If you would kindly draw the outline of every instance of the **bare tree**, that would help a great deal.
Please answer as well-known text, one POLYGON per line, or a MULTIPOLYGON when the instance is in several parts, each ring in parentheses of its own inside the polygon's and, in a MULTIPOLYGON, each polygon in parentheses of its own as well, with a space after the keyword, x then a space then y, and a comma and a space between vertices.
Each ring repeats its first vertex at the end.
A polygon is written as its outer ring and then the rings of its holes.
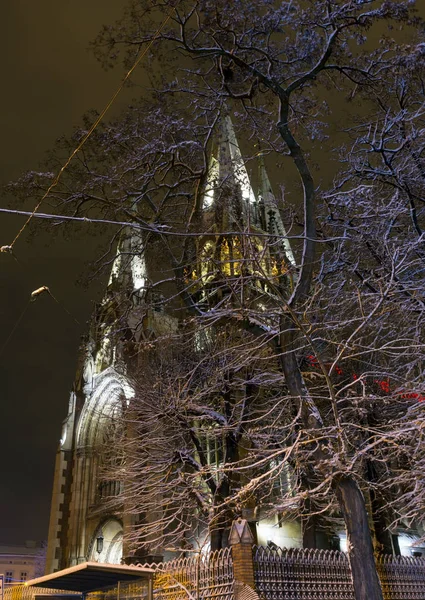
MULTIPOLYGON (((404 452, 391 453, 411 409, 420 413, 422 333, 422 159, 423 49, 380 34, 382 24, 416 25, 409 2, 384 2, 379 0, 264 3, 183 0, 176 2, 132 2, 121 23, 103 30, 93 48, 106 65, 123 50, 125 61, 132 61, 134 52, 157 36, 151 61, 150 90, 123 118, 99 129, 50 197, 59 212, 123 221, 145 232, 146 247, 155 248, 157 275, 151 286, 163 295, 165 311, 179 315, 184 343, 193 356, 187 363, 172 356, 161 364, 166 376, 157 378, 147 349, 146 377, 139 389, 133 435, 119 476, 128 482, 130 510, 139 512, 141 500, 153 509, 159 496, 168 499, 170 510, 164 506, 148 525, 140 526, 138 541, 165 543, 168 535, 186 536, 196 520, 213 532, 223 532, 230 517, 256 501, 280 513, 320 514, 338 505, 348 533, 350 562, 357 599, 383 598, 375 568, 364 492, 372 491, 378 510, 400 510, 396 501, 385 494, 383 475, 394 474, 404 452), (263 155, 285 163, 285 173, 275 174, 281 185, 288 176, 291 193, 299 198, 302 231, 292 236, 298 266, 283 258, 281 233, 250 226, 251 217, 230 209, 229 199, 240 198, 241 189, 227 177, 211 180, 210 150, 217 122, 231 111, 247 144, 260 144, 263 155), (310 152, 326 150, 338 146, 347 167, 332 189, 320 195, 310 152), (222 440, 220 451, 225 457, 212 468, 205 451, 208 439, 222 440), (294 483, 276 501, 275 490, 286 464, 290 466, 294 483), (228 343, 199 346, 199 331, 213 337, 229 328, 228 343), (335 95, 347 107, 342 126, 330 113, 335 95), (205 210, 204 192, 212 184, 218 197, 213 210, 205 210), (158 37, 157 22, 168 13, 170 22, 158 37), (143 490, 132 473, 144 473, 149 483, 143 490), (382 471, 383 457, 394 456, 393 464, 382 471), (147 422, 156 435, 150 439, 143 432, 147 422)), ((42 194, 50 175, 33 173, 13 186, 18 194, 42 194)), ((402 484, 409 495, 406 473, 402 484)), ((416 514, 406 495, 404 502, 416 514)), ((253 156, 243 157, 249 167, 253 156)), ((63 140, 62 149, 73 143, 63 140)))
POLYGON ((274 469, 276 474, 286 469, 283 460, 277 460, 285 451, 284 438, 291 434, 291 417, 286 395, 282 396, 282 379, 277 370, 268 371, 261 362, 271 357, 266 347, 260 352, 257 338, 243 340, 239 330, 228 328, 204 329, 203 349, 199 348, 200 332, 187 331, 171 341, 167 336, 168 351, 164 352, 164 338, 157 339, 141 352, 142 362, 139 380, 135 382, 136 396, 123 417, 118 433, 121 437, 118 445, 122 454, 121 468, 117 470, 114 451, 111 462, 105 464, 105 478, 124 482, 124 499, 126 510, 136 517, 137 523, 130 534, 135 552, 143 548, 161 550, 166 547, 186 547, 190 544, 210 544, 213 550, 227 546, 227 535, 233 519, 240 515, 243 507, 258 505, 258 485, 248 491, 253 474, 259 471, 263 486, 271 494, 275 483, 269 472, 272 457, 280 465, 274 469), (129 432, 123 441, 121 431, 129 432))

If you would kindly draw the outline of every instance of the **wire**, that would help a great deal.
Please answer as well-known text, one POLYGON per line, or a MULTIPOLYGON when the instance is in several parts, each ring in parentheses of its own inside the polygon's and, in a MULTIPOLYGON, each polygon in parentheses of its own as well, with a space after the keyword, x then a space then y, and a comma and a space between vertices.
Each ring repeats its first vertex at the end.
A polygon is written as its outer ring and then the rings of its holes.
POLYGON ((66 308, 52 293, 49 287, 45 285, 43 285, 32 292, 30 296, 30 301, 33 302, 39 298, 42 294, 48 294, 79 326, 80 324, 79 322, 66 308))
MULTIPOLYGON (((93 224, 97 223, 123 226, 159 234, 160 233, 168 236, 183 237, 198 237, 206 235, 205 231, 197 232, 185 232, 173 231, 168 225, 156 223, 138 223, 134 222, 71 216, 54 214, 40 213, 32 213, 25 211, 12 209, 0 208, 0 213, 20 215, 31 215, 35 218, 50 219, 58 222, 63 221, 73 221, 93 224)), ((227 231, 225 235, 232 236, 266 238, 271 240, 290 239, 299 239, 304 240, 306 236, 300 235, 283 236, 278 234, 234 230, 236 231, 227 231)), ((315 242, 325 244, 331 241, 336 241, 341 239, 341 237, 321 239, 314 239, 315 242)), ((9 246, 0 246, 0 253, 14 254, 9 246)))
POLYGON ((126 74, 118 88, 80 142, 67 159, 45 193, 36 205, 28 218, 20 229, 10 245, 1 248, 9 248, 8 252, 12 251, 14 245, 17 241, 34 216, 38 209, 54 187, 58 184, 63 173, 69 165, 72 160, 85 144, 104 117, 122 90, 124 86, 153 44, 171 17, 172 11, 176 7, 172 7, 170 11, 157 31, 149 43, 139 55, 132 66, 126 74))
POLYGON ((76 324, 80 325, 79 321, 74 317, 70 311, 55 297, 47 286, 41 286, 35 290, 31 293, 30 298, 28 302, 25 306, 22 312, 15 323, 9 335, 0 350, 0 357, 3 353, 19 325, 27 310, 30 303, 32 303, 37 300, 39 296, 46 293, 74 320, 76 324))
POLYGON ((12 338, 22 319, 30 303, 30 301, 28 301, 23 310, 21 314, 18 318, 13 327, 9 335, 2 346, 0 350, 0 355, 1 357, 6 347, 12 338))
POLYGON ((62 303, 54 296, 50 290, 49 288, 48 291, 49 294, 52 298, 68 315, 74 320, 76 324, 80 325, 80 322, 75 318, 71 312, 67 310, 63 303, 62 303))

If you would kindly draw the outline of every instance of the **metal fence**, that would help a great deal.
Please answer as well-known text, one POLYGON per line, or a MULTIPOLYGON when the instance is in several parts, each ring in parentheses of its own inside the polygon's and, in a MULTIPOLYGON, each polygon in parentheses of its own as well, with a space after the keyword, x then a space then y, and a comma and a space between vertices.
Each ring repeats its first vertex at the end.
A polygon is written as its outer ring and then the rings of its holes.
POLYGON ((132 582, 122 582, 117 586, 112 586, 99 591, 91 592, 85 595, 85 600, 149 600, 149 590, 148 583, 143 580, 139 580, 132 582))
MULTIPOLYGON (((253 547, 254 568, 257 592, 265 600, 354 600, 354 596, 348 559, 346 553, 334 551, 302 549, 286 549, 262 547, 253 547)), ((425 600, 425 559, 418 558, 383 556, 377 559, 377 569, 380 577, 385 600, 425 600)))
MULTIPOLYGON (((262 600, 354 600, 354 596, 348 559, 345 553, 335 551, 254 547, 253 556, 256 591, 262 600)), ((154 600, 233 600, 235 593, 232 554, 230 548, 219 551, 150 565, 138 565, 154 568, 154 600)), ((425 600, 425 559, 418 558, 383 556, 376 561, 385 600, 425 600)), ((112 589, 89 595, 86 600, 142 600, 148 595, 145 583, 122 584, 120 589, 112 589)), ((34 596, 62 593, 58 590, 35 588, 18 585, 5 589, 4 600, 35 600, 34 596)))
POLYGON ((56 590, 49 588, 36 588, 28 587, 24 584, 15 584, 4 589, 4 600, 34 600, 35 596, 58 595, 75 595, 78 600, 81 598, 81 594, 63 590, 56 590))
POLYGON ((262 547, 254 547, 254 569, 257 591, 260 596, 266 600, 354 600, 350 568, 346 555, 342 552, 304 549, 286 549, 262 547))
POLYGON ((160 563, 139 565, 152 568, 156 571, 154 578, 154 600, 193 600, 233 600, 234 585, 233 568, 231 549, 229 548, 206 554, 199 554, 186 558, 182 558, 160 563))
MULTIPOLYGON (((234 588, 233 568, 231 548, 205 554, 200 554, 187 558, 176 559, 171 561, 151 564, 136 565, 155 569, 154 582, 154 600, 233 600, 234 588)), ((147 587, 146 582, 122 583, 119 588, 115 587, 87 594, 85 600, 138 600, 142 600, 147 597, 147 587)), ((23 585, 18 585, 5 589, 4 600, 36 600, 36 596, 60 595, 73 593, 47 588, 34 588, 23 585)), ((77 598, 81 598, 80 594, 76 593, 77 598)))
POLYGON ((425 600, 425 559, 421 558, 406 557, 381 556, 377 562, 377 568, 380 578, 385 600, 425 600))

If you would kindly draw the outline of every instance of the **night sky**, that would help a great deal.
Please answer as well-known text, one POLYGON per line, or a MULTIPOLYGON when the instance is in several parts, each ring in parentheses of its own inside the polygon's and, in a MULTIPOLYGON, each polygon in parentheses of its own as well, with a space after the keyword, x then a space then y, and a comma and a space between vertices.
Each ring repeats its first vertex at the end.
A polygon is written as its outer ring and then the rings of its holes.
MULTIPOLYGON (((0 348, 4 344, 33 290, 47 284, 53 293, 80 322, 80 327, 47 295, 30 304, 12 339, 0 356, 1 406, 0 431, 0 543, 21 543, 27 539, 47 540, 48 522, 55 455, 73 381, 79 344, 95 300, 99 299, 104 282, 99 281, 86 289, 75 283, 87 269, 87 261, 94 259, 99 240, 83 239, 64 241, 60 236, 51 241, 44 230, 29 240, 27 231, 14 246, 19 264, 9 255, 0 253, 0 348)), ((119 15, 126 0, 14 0, 3 3, 0 42, 2 61, 0 176, 2 184, 14 179, 25 169, 36 169, 44 154, 61 134, 69 134, 81 121, 81 115, 90 108, 102 109, 120 83, 124 73, 120 67, 105 73, 87 48, 103 24, 112 23, 119 15)), ((0 214, 0 246, 11 242, 24 219, 0 214)), ((1 199, 0 205, 6 205, 6 199, 1 199)))

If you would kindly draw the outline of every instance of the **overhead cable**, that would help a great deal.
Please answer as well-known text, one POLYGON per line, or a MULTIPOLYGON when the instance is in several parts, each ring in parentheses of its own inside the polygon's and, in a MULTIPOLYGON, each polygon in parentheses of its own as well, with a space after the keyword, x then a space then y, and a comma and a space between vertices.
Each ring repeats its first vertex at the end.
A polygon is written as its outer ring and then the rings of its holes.
POLYGON ((15 244, 38 210, 42 203, 47 197, 53 188, 58 184, 63 173, 68 167, 72 160, 81 149, 93 133, 117 98, 124 86, 153 44, 171 17, 172 11, 175 7, 172 8, 151 40, 138 56, 132 66, 124 77, 121 83, 107 104, 76 147, 65 162, 45 193, 36 205, 28 218, 18 232, 9 246, 2 246, 1 252, 11 252, 15 244), (9 250, 2 250, 7 247, 9 250))

